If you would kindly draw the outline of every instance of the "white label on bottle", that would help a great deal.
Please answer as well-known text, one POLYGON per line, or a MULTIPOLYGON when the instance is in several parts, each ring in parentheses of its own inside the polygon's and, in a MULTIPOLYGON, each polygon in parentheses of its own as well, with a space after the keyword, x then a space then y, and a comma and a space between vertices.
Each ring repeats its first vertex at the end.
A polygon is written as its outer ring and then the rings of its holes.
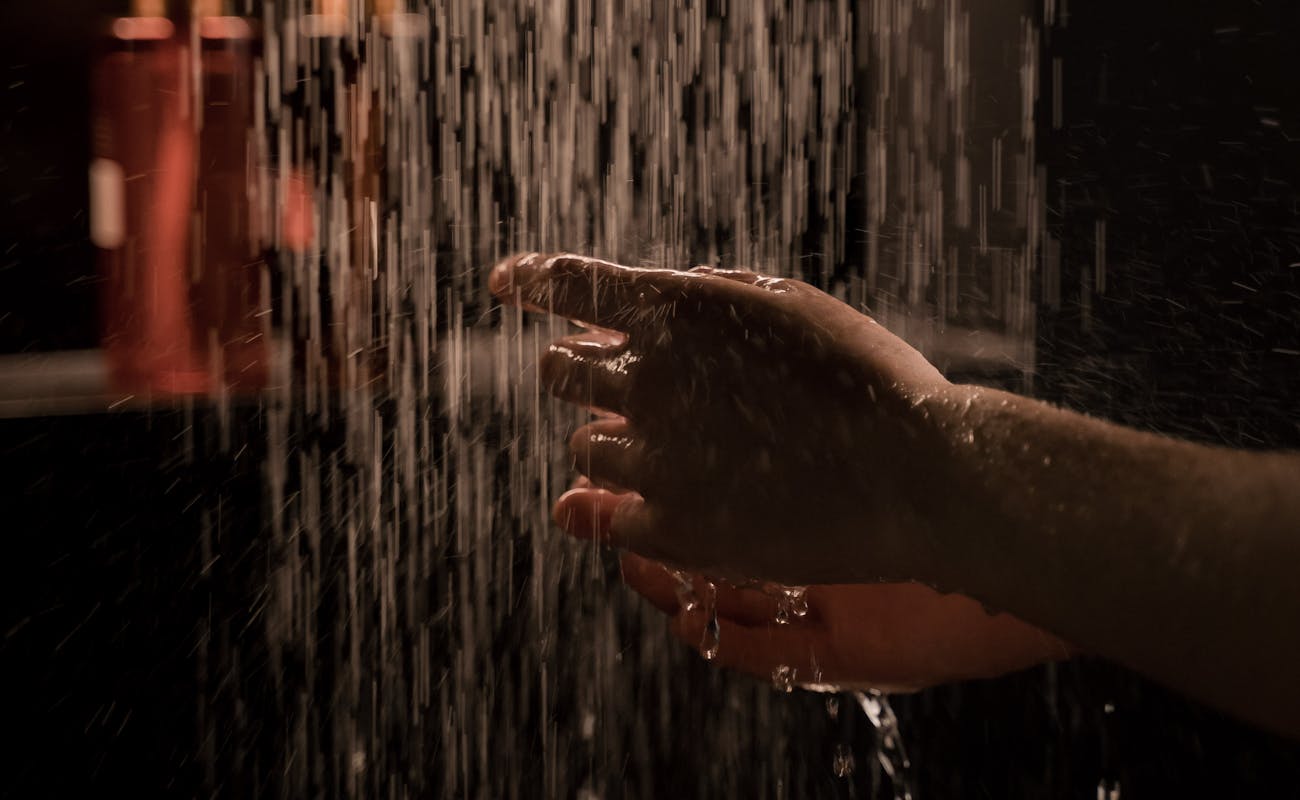
POLYGON ((90 201, 90 232, 92 242, 98 247, 105 249, 115 249, 121 247, 126 241, 125 176, 122 166, 115 161, 100 158, 93 161, 89 169, 90 201))

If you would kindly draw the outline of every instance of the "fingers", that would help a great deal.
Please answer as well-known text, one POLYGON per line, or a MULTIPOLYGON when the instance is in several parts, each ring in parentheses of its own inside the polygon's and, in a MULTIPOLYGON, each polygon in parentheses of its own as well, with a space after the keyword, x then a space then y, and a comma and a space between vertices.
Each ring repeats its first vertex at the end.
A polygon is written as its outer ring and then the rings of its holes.
POLYGON ((726 584, 716 584, 716 609, 719 616, 729 619, 741 625, 758 627, 776 624, 779 606, 777 599, 758 590, 734 587, 726 584))
POLYGON ((567 533, 576 538, 600 541, 654 560, 670 560, 663 547, 659 512, 637 493, 621 493, 603 489, 581 489, 569 490, 557 500, 553 510, 553 520, 567 533))
POLYGON ((630 490, 641 490, 649 481, 645 442, 635 436, 627 421, 621 418, 599 419, 578 429, 570 439, 569 446, 575 467, 597 486, 630 490))
MULTIPOLYGON (((624 553, 621 558, 624 583, 645 597, 663 613, 674 615, 680 610, 679 593, 680 581, 663 564, 629 553, 624 553)), ((757 590, 734 587, 722 582, 714 582, 713 600, 718 616, 747 627, 774 625, 778 609, 778 600, 757 590)), ((694 590, 702 605, 706 605, 706 579, 701 576, 692 576, 694 590)))
POLYGON ((640 495, 629 495, 627 499, 616 507, 610 517, 607 538, 610 544, 655 560, 671 560, 669 551, 665 547, 666 542, 660 512, 640 495))
POLYGON ((620 558, 623 581, 627 586, 643 596, 657 609, 664 614, 674 615, 678 612, 680 605, 678 595, 679 581, 662 564, 625 552, 620 558))
POLYGON ((489 278, 489 288, 501 301, 519 303, 534 310, 545 311, 610 330, 631 331, 651 320, 661 320, 664 307, 682 298, 688 287, 689 276, 685 273, 668 270, 626 267, 592 258, 568 254, 545 255, 533 253, 508 258, 495 266, 489 278))
POLYGON ((632 500, 633 495, 621 494, 598 488, 592 488, 588 486, 570 489, 558 499, 553 509, 553 519, 564 531, 575 538, 607 542, 610 538, 609 533, 614 512, 619 505, 632 500))
POLYGON ((631 380, 628 372, 638 358, 627 350, 625 339, 612 333, 595 330, 563 338, 552 344, 540 363, 542 382, 551 393, 563 400, 591 408, 625 414, 631 380))
MULTIPOLYGON (((720 666, 740 670, 763 680, 771 680, 778 667, 788 667, 793 671, 792 678, 794 683, 820 682, 822 678, 823 663, 816 646, 820 641, 816 631, 805 627, 772 625, 763 627, 749 627, 720 616, 718 622, 718 649, 713 661, 720 666)), ((708 614, 702 610, 679 613, 673 620, 670 627, 674 636, 693 649, 699 650, 705 636, 708 614)))

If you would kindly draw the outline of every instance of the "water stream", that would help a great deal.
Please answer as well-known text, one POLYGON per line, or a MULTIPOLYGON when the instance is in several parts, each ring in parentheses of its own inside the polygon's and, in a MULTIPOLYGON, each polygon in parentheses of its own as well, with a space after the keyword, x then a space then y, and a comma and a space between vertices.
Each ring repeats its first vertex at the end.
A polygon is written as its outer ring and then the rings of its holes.
MULTIPOLYGON (((1005 0, 972 8, 967 0, 789 0, 678 2, 583 0, 561 3, 455 0, 402 6, 291 0, 245 9, 261 26, 255 137, 274 255, 267 271, 275 318, 273 369, 254 425, 237 405, 218 418, 221 446, 263 453, 265 527, 250 580, 264 579, 248 620, 208 619, 200 652, 208 780, 294 796, 606 796, 610 793, 657 796, 663 752, 702 751, 692 783, 702 796, 782 796, 804 770, 853 779, 852 754, 794 766, 780 755, 793 729, 781 692, 686 669, 699 656, 669 642, 661 620, 620 591, 609 554, 560 538, 549 524, 548 506, 569 483, 562 443, 580 415, 539 392, 534 357, 565 325, 496 306, 487 295, 485 266, 514 251, 566 249, 636 264, 741 266, 812 281, 874 315, 939 360, 1025 379, 1032 372, 1035 301, 1030 292, 1044 225, 1034 141, 1039 30, 1029 7, 1005 0), (685 720, 661 698, 689 679, 699 717, 685 720), (297 202, 308 210, 310 235, 297 237, 283 210, 297 202)), ((887 701, 857 698, 881 738, 879 763, 891 777, 903 751, 887 701)), ((222 536, 220 499, 206 498, 209 535, 222 536)))

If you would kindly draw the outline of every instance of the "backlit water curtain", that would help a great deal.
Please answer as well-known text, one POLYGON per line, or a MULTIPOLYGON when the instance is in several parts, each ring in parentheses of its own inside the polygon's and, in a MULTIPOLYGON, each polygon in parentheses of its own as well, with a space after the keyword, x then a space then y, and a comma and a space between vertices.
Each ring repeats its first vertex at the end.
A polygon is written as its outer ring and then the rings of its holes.
MULTIPOLYGON (((501 0, 201 2, 182 9, 144 0, 110 24, 96 70, 92 229, 104 276, 105 342, 116 387, 123 395, 175 401, 196 416, 177 456, 259 460, 265 482, 260 531, 233 530, 220 493, 204 495, 204 585, 248 587, 246 602, 200 621, 197 656, 203 769, 212 787, 298 796, 660 796, 665 786, 693 786, 708 796, 782 796, 814 774, 877 782, 903 761, 892 742, 868 765, 846 740, 812 764, 783 757, 789 739, 804 736, 784 692, 696 667, 699 657, 669 641, 662 621, 620 590, 609 554, 561 539, 549 525, 549 505, 570 481, 562 443, 581 416, 538 391, 534 357, 565 325, 498 308, 487 296, 485 266, 513 251, 564 249, 636 264, 741 266, 811 281, 869 312, 950 369, 995 372, 1019 388, 1031 379, 1037 290, 1053 288, 1034 141, 1041 10, 1005 0, 970 8, 968 0, 773 0, 505 2, 501 0), (691 752, 689 777, 658 775, 655 767, 691 752), (194 412, 216 397, 216 417, 194 412)), ((887 703, 861 696, 861 710, 888 740, 895 724, 887 703)))

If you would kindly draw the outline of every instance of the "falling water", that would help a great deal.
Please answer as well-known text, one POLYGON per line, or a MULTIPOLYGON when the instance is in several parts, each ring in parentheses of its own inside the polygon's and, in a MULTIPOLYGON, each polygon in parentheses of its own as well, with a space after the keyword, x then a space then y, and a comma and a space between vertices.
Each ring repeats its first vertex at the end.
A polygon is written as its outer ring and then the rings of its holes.
MULTIPOLYGON (((549 506, 570 481, 562 443, 581 415, 539 392, 534 356, 566 326, 493 304, 484 268, 511 251, 568 249, 635 264, 742 266, 817 283, 905 336, 944 367, 1028 374, 1033 359, 1034 283, 1043 218, 1032 114, 1037 94, 1038 30, 1028 3, 955 0, 681 0, 339 2, 269 1, 244 10, 261 21, 262 44, 256 67, 258 183, 275 252, 266 274, 275 314, 272 376, 257 409, 228 408, 225 447, 263 453, 265 531, 239 564, 253 584, 246 618, 209 618, 201 639, 199 680, 208 782, 291 796, 664 796, 654 765, 697 752, 688 780, 700 796, 782 796, 810 770, 832 774, 832 765, 788 763, 790 699, 764 685, 696 670, 698 655, 669 641, 663 620, 617 589, 617 568, 608 554, 553 533, 549 506), (295 203, 307 209, 306 236, 283 220, 295 203)), ((806 605, 796 590, 781 602, 786 623, 798 624, 806 605)), ((218 500, 207 501, 210 536, 229 535, 218 500)), ((877 728, 893 718, 883 700, 861 699, 877 728)), ((833 773, 853 776, 852 755, 839 754, 833 773)))

